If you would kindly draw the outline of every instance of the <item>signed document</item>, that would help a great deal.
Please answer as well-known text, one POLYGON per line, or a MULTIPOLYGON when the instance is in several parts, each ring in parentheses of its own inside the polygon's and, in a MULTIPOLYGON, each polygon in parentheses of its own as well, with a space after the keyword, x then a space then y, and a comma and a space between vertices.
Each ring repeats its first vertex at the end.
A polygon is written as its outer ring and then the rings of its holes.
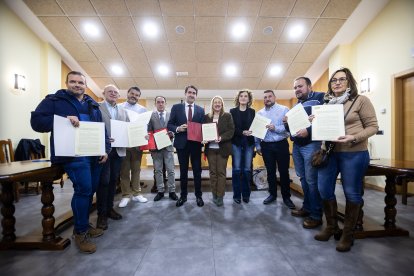
POLYGON ((147 125, 142 124, 132 123, 134 124, 129 124, 127 129, 128 135, 129 144, 128 147, 134 147, 146 145, 148 144, 148 139, 147 141, 145 137, 147 134, 147 125))
POLYGON ((214 141, 218 139, 217 123, 205 123, 207 124, 202 124, 202 131, 203 141, 214 141))
POLYGON ((156 132, 153 134, 156 145, 158 150, 165 148, 172 145, 171 142, 170 138, 166 129, 163 129, 163 130, 156 132))
POLYGON ((296 134, 299 130, 308 128, 311 124, 309 121, 308 116, 306 112, 301 103, 299 103, 296 105, 290 110, 286 113, 287 119, 287 124, 288 122, 290 132, 292 136, 295 136, 296 134))
POLYGON ((79 127, 75 128, 67 118, 55 115, 54 116, 54 123, 53 127, 54 131, 54 138, 55 156, 69 156, 73 157, 78 156, 101 156, 105 155, 105 128, 104 123, 98 122, 80 122, 79 127))
POLYGON ((128 128, 129 122, 114 120, 111 119, 110 124, 111 122, 111 136, 114 140, 115 141, 111 143, 111 147, 129 147, 128 128))
POLYGON ((267 131, 266 125, 270 124, 271 121, 272 120, 258 114, 256 114, 254 119, 249 129, 249 131, 252 131, 252 135, 263 140, 266 135, 267 131))
POLYGON ((332 141, 337 140, 339 136, 344 136, 345 134, 344 116, 343 105, 339 104, 337 105, 324 105, 312 106, 312 113, 315 117, 312 122, 312 140, 321 141, 332 141))

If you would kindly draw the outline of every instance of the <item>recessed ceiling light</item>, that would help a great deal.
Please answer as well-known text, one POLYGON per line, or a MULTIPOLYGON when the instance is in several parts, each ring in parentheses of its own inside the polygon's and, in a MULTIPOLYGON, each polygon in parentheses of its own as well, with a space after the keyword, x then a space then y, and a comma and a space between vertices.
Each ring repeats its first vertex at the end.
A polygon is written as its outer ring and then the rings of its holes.
POLYGON ((303 34, 304 30, 304 26, 302 25, 296 25, 292 27, 291 27, 289 31, 289 37, 293 39, 298 38, 303 34))
POLYGON ((273 33, 273 28, 272 26, 268 26, 263 29, 263 33, 266 35, 269 35, 273 33))
POLYGON ((184 34, 185 32, 185 27, 181 25, 177 25, 175 29, 177 34, 184 34))
POLYGON ((93 37, 98 37, 100 34, 99 28, 94 24, 88 22, 83 25, 83 27, 86 33, 87 34, 93 37))
POLYGON ((122 75, 124 71, 122 67, 118 65, 115 65, 111 66, 111 70, 113 74, 114 73, 116 75, 122 75))
POLYGON ((169 74, 170 70, 168 66, 166 65, 159 65, 157 69, 159 74, 163 76, 167 76, 169 74))
POLYGON ((247 31, 247 27, 245 23, 239 22, 235 24, 234 24, 231 30, 231 33, 234 38, 238 39, 242 38, 246 35, 247 31))
POLYGON ((159 30, 158 26, 153 22, 146 22, 143 26, 143 31, 146 36, 150 38, 154 38, 158 36, 159 30))
POLYGON ((280 75, 280 74, 282 71, 282 67, 279 65, 273 65, 272 67, 271 65, 269 72, 270 76, 275 76, 280 75))
POLYGON ((224 71, 226 75, 226 76, 231 77, 233 77, 237 75, 237 68, 234 64, 230 64, 225 67, 224 71))

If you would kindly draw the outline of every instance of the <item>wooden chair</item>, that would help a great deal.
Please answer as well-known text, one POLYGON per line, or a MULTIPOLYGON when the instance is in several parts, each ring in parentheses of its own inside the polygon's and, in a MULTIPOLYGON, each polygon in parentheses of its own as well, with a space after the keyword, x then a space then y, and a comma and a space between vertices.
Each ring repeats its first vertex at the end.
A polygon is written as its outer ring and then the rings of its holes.
MULTIPOLYGON (((14 161, 14 153, 13 149, 12 142, 9 138, 8 140, 0 140, 0 163, 9 163, 14 161)), ((14 183, 13 187, 14 193, 14 197, 16 202, 18 202, 19 198, 18 183, 14 183)))

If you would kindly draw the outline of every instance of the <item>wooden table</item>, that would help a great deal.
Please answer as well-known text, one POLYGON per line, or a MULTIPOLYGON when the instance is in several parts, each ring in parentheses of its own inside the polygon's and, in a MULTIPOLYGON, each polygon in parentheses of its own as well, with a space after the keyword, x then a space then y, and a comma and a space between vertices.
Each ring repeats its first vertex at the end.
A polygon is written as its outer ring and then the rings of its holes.
POLYGON ((404 161, 385 159, 378 160, 372 160, 365 175, 368 176, 386 176, 385 194, 386 193, 384 200, 385 204, 384 210, 385 216, 383 225, 373 225, 369 223, 363 223, 363 217, 364 213, 362 209, 357 225, 357 230, 355 234, 356 239, 357 238, 393 236, 408 236, 409 232, 406 230, 401 228, 396 225, 396 217, 397 211, 395 207, 397 200, 395 196, 396 192, 396 184, 401 185, 402 181, 414 178, 414 161, 404 161))
POLYGON ((51 166, 51 163, 44 160, 40 162, 25 161, 0 164, 0 180, 2 187, 1 201, 2 203, 1 213, 3 217, 2 222, 3 236, 0 245, 0 250, 9 249, 30 249, 53 250, 62 250, 70 244, 70 240, 61 238, 55 234, 55 219, 53 215, 55 210, 53 203, 54 199, 53 188, 53 181, 60 179, 64 173, 63 167, 57 166, 51 166), (14 213, 15 211, 13 189, 13 182, 42 182, 42 190, 41 201, 43 204, 41 211, 43 218, 41 222, 43 229, 42 236, 36 236, 16 237, 15 232, 15 220, 14 213))

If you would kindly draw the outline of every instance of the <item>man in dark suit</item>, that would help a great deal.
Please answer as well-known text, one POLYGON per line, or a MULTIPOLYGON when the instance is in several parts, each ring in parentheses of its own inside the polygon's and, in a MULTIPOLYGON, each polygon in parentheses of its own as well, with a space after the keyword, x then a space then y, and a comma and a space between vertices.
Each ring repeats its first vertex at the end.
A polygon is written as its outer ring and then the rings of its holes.
POLYGON ((198 90, 195 86, 191 85, 185 88, 185 102, 183 103, 173 105, 168 123, 168 130, 175 133, 174 147, 176 147, 180 168, 181 195, 175 206, 180 207, 187 201, 187 188, 188 178, 189 158, 191 161, 194 178, 195 193, 197 205, 201 208, 204 204, 201 189, 201 142, 198 142, 187 140, 187 122, 189 121, 203 123, 204 117, 204 109, 194 103, 197 96, 198 90))

